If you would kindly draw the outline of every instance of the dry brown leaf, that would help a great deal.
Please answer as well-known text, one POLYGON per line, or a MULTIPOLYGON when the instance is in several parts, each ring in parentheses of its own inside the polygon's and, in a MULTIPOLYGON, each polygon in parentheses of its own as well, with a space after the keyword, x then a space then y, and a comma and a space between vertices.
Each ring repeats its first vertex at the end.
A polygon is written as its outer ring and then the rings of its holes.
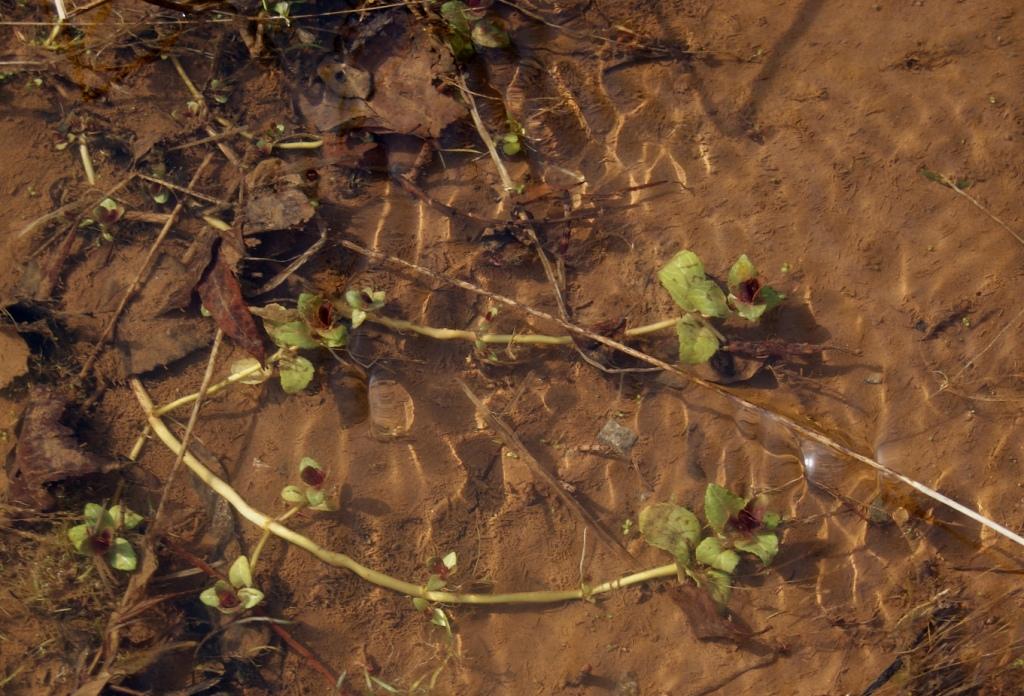
POLYGON ((230 337, 262 364, 266 358, 265 348, 262 335, 242 295, 240 286, 232 270, 219 254, 215 251, 215 259, 198 285, 197 290, 205 307, 211 314, 224 334, 230 337))
POLYGON ((52 509, 56 501, 45 486, 60 481, 113 470, 116 465, 82 449, 70 429, 60 421, 67 404, 53 392, 43 387, 35 387, 32 391, 18 431, 17 445, 6 462, 5 469, 9 482, 9 496, 12 502, 20 503, 41 511, 52 509))

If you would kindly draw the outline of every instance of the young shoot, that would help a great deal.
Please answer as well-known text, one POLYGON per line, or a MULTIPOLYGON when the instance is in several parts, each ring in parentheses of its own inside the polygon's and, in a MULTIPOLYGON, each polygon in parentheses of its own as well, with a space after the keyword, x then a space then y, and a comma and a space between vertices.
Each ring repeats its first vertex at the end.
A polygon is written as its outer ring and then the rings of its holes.
POLYGON ((709 484, 705 493, 705 516, 711 533, 704 537, 703 528, 696 515, 687 508, 669 503, 659 503, 644 508, 639 515, 639 531, 649 545, 668 552, 674 556, 681 580, 684 574, 699 586, 704 587, 718 604, 725 605, 730 597, 732 575, 741 560, 740 552, 757 557, 765 567, 771 563, 778 551, 779 541, 775 530, 781 520, 777 513, 767 513, 757 498, 744 499, 715 484, 709 484))
MULTIPOLYGON (((451 551, 441 558, 435 558, 430 560, 427 565, 429 575, 424 588, 427 592, 441 591, 447 588, 449 578, 457 571, 457 555, 455 551, 451 551)), ((451 622, 446 612, 442 608, 422 597, 412 597, 412 603, 416 611, 429 618, 431 623, 444 629, 449 637, 452 633, 451 622)))
POLYGON ((288 485, 281 490, 281 497, 287 503, 295 507, 307 507, 312 510, 321 511, 332 511, 338 508, 327 500, 323 488, 326 478, 326 473, 320 464, 315 460, 309 457, 303 457, 299 464, 299 476, 302 486, 288 485))
POLYGON ((365 288, 361 291, 349 289, 344 295, 345 301, 352 310, 351 315, 352 329, 358 328, 364 321, 368 313, 383 307, 386 301, 384 290, 377 291, 370 288, 365 288))
POLYGON ((132 546, 125 538, 118 536, 118 531, 135 529, 144 519, 126 507, 116 505, 107 510, 103 506, 93 503, 87 503, 84 509, 84 523, 68 529, 68 537, 77 552, 83 555, 102 557, 112 568, 128 572, 135 570, 137 563, 137 558, 132 546))
POLYGON ((265 595, 258 589, 253 586, 252 574, 248 558, 243 555, 237 558, 229 569, 228 581, 218 580, 213 586, 206 589, 200 594, 200 600, 208 606, 214 607, 224 614, 235 614, 250 609, 260 603, 265 595))
POLYGON ((446 39, 455 58, 467 58, 473 55, 477 47, 484 48, 507 48, 511 41, 504 23, 501 19, 487 14, 487 3, 475 2, 473 8, 465 2, 454 0, 441 4, 440 14, 447 27, 446 39))
POLYGON ((758 321, 765 312, 778 305, 785 296, 761 282, 756 268, 746 255, 741 255, 731 268, 728 275, 728 297, 716 282, 706 276, 703 264, 697 254, 684 249, 671 259, 657 274, 660 281, 684 314, 675 324, 679 343, 679 361, 688 364, 700 364, 708 361, 720 349, 722 337, 709 320, 725 318, 734 315, 750 321, 758 321))
MULTIPOLYGON (((259 308, 252 308, 252 312, 263 319, 265 329, 274 343, 283 348, 315 349, 320 348, 334 349, 346 346, 348 335, 348 326, 337 314, 332 304, 320 296, 312 293, 300 293, 296 309, 290 309, 275 303, 259 308)), ((313 363, 301 356, 289 354, 283 356, 278 364, 281 386, 286 393, 296 393, 306 389, 315 374, 313 363)))

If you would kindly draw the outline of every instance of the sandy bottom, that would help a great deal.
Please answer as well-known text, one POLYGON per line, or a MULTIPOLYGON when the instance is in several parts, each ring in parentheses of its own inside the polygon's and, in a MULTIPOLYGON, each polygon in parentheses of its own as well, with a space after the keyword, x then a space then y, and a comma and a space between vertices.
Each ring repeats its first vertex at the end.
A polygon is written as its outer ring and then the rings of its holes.
MULTIPOLYGON (((501 108, 524 128, 526 149, 505 162, 537 220, 600 207, 596 217, 538 226, 548 254, 564 267, 566 303, 576 324, 640 326, 674 315, 654 273, 680 249, 692 248, 719 279, 741 252, 788 298, 757 330, 734 328, 737 339, 786 344, 753 379, 728 387, 753 407, 663 374, 599 372, 569 347, 476 351, 469 341, 442 342, 365 323, 339 357, 308 351, 317 373, 310 388, 289 397, 275 383, 240 385, 207 400, 195 431, 195 453, 260 511, 281 514, 280 491, 305 455, 322 463, 337 513, 299 513, 288 526, 374 569, 422 585, 430 559, 456 550, 460 566, 450 585, 468 591, 573 589, 666 563, 636 532, 637 513, 650 502, 672 501, 699 509, 708 482, 763 495, 787 520, 773 566, 740 565, 725 621, 696 589, 668 578, 612 592, 593 602, 489 608, 448 606, 452 637, 414 611, 409 600, 272 539, 257 574, 267 615, 290 620, 289 632, 358 693, 387 693, 366 681, 365 668, 403 693, 476 694, 1012 694, 1023 684, 1019 546, 795 432, 770 413, 781 414, 1020 531, 1024 523, 1020 456, 1024 367, 1017 353, 1023 315, 1010 289, 1022 273, 1021 177, 1024 172, 1024 15, 1009 2, 567 2, 493 8, 510 27, 514 51, 486 51, 467 64, 483 117, 497 134, 508 125, 501 108), (605 543, 489 428, 457 385, 461 378, 513 429, 526 448, 626 550, 605 543), (626 457, 597 440, 610 418, 639 436, 626 457), (947 175, 960 191, 922 176, 922 170, 947 175)), ((229 24, 152 24, 174 13, 129 2, 82 16, 85 52, 47 52, 25 41, 45 28, 3 26, 3 57, 44 63, 0 81, 1 206, 0 300, 28 344, 28 371, 0 393, 0 453, 13 451, 31 384, 70 386, 161 225, 136 218, 119 223, 111 242, 58 221, 26 231, 29 222, 78 198, 98 198, 163 147, 172 166, 165 177, 185 187, 206 151, 215 157, 196 190, 239 210, 237 183, 266 155, 240 134, 225 138, 242 159, 236 167, 208 142, 207 121, 188 113, 189 96, 169 60, 153 59, 153 45, 169 45, 210 100, 212 77, 227 80, 226 103, 210 111, 253 133, 318 133, 299 101, 324 92, 313 68, 360 37, 354 17, 295 19, 321 48, 281 52, 295 35, 267 31, 265 60, 250 60, 239 28, 229 24), (95 189, 86 184, 75 144, 58 151, 53 143, 86 126, 96 171, 95 189)), ((492 160, 459 150, 481 147, 468 117, 439 136, 440 151, 417 180, 433 204, 410 194, 377 162, 350 168, 351 148, 278 152, 290 174, 315 172, 316 217, 283 231, 253 233, 233 248, 250 305, 365 286, 387 290, 386 315, 436 327, 471 330, 494 302, 338 246, 343 238, 557 315, 558 305, 536 253, 512 232, 468 217, 511 219, 492 160), (326 246, 274 291, 253 292, 318 239, 326 228, 326 246)), ((121 481, 132 507, 151 515, 174 456, 151 439, 135 468, 59 488, 55 511, 19 523, 12 507, 0 509, 0 690, 14 694, 71 693, 83 683, 124 584, 75 584, 88 564, 55 542, 84 502, 108 499, 121 481)), ((189 290, 174 304, 174 283, 202 270, 200 207, 190 205, 164 246, 159 287, 135 301, 70 416, 77 439, 108 460, 123 463, 145 422, 126 379, 135 374, 161 404, 199 388, 213 331, 189 290)), ((140 672, 125 661, 112 662, 120 693, 328 693, 325 678, 260 623, 216 634, 199 651, 166 652, 140 672), (220 673, 224 682, 208 691, 179 691, 220 673)), ((253 550, 261 533, 184 473, 173 484, 165 525, 172 540, 210 564, 253 550)), ((200 574, 153 584, 149 595, 180 592, 123 629, 122 658, 177 641, 198 641, 219 624, 194 599, 208 580, 200 574)), ((564 333, 552 323, 503 306, 493 326, 500 333, 564 333)), ((121 192, 128 211, 169 213, 136 181, 121 192)), ((415 157, 420 140, 381 135, 390 165, 415 157)), ((671 331, 630 344, 671 362, 675 351, 671 331)), ((376 62, 378 95, 403 86, 400 72, 376 62)), ((215 380, 246 352, 227 339, 216 363, 215 380)), ((156 578, 192 568, 180 554, 166 553, 156 578)), ((13 20, 49 19, 49 6, 10 9, 13 20)), ((613 368, 640 365, 604 352, 613 368)), ((433 139, 429 123, 407 131, 433 139)), ((189 415, 174 412, 179 435, 189 415)))

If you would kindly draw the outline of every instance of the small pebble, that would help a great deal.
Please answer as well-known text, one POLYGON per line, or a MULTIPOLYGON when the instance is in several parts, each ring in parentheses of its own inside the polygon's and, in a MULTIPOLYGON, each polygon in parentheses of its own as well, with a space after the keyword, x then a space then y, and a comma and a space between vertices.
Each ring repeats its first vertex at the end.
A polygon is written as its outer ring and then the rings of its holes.
POLYGON ((623 457, 628 457, 631 450, 635 444, 638 438, 637 434, 620 424, 614 418, 609 418, 598 434, 597 438, 599 442, 609 447, 623 457))
POLYGON ((864 382, 868 384, 877 385, 883 382, 883 373, 872 373, 865 377, 864 382))

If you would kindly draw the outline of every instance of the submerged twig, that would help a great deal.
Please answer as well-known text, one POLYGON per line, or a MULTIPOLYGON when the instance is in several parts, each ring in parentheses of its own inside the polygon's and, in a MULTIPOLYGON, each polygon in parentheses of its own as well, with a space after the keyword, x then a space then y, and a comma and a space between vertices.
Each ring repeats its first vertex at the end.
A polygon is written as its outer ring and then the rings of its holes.
POLYGON ((218 328, 214 338, 206 368, 182 438, 182 450, 178 454, 164 484, 157 507, 146 534, 152 536, 157 529, 172 484, 182 463, 183 454, 187 449, 197 422, 202 401, 208 390, 212 377, 216 362, 217 355, 223 339, 223 331, 218 328))
POLYGON ((527 465, 534 477, 542 482, 561 499, 573 513, 580 517, 585 524, 591 527, 603 542, 618 553, 622 558, 631 562, 635 560, 622 544, 604 528, 602 524, 584 507, 566 491, 554 475, 547 471, 529 451, 511 428, 488 408, 463 380, 455 379, 457 383, 467 397, 507 447, 515 452, 527 465))
POLYGON ((523 304, 513 299, 393 256, 368 249, 348 240, 339 240, 342 246, 368 257, 386 261, 438 281, 458 287, 517 309, 538 318, 556 323, 571 333, 590 339, 679 376, 685 381, 720 395, 732 403, 773 418, 795 434, 823 445, 837 453, 863 464, 885 475, 896 479, 946 507, 951 509, 1023 547, 1024 537, 976 511, 921 483, 887 466, 840 443, 834 439, 783 414, 750 401, 719 385, 687 373, 676 366, 617 341, 523 304))
POLYGON ((464 76, 460 73, 457 78, 456 83, 468 105, 472 119, 477 130, 494 163, 502 183, 505 197, 515 192, 516 187, 508 173, 507 169, 501 160, 494 142, 479 114, 473 94, 467 87, 464 76))

